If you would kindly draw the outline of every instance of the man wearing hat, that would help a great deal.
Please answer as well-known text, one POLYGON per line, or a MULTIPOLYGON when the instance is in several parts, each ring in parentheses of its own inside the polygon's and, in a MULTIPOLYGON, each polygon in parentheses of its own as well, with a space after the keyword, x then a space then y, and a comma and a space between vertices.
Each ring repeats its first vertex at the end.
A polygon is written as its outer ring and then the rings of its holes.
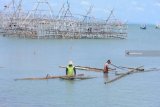
POLYGON ((75 76, 76 74, 76 70, 74 66, 73 67, 73 62, 71 61, 69 61, 68 66, 66 68, 66 75, 69 76, 75 76))

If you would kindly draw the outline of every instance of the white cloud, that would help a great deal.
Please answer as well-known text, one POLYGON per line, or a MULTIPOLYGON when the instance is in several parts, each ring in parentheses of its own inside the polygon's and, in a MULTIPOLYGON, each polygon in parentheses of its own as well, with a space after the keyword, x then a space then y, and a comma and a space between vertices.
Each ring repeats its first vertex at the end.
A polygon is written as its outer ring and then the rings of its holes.
POLYGON ((153 5, 160 7, 160 2, 157 2, 153 5))
POLYGON ((81 3, 81 5, 88 6, 92 5, 91 4, 88 0, 82 0, 81 3))
POLYGON ((133 5, 137 5, 138 4, 137 1, 132 1, 131 4, 133 5))
POLYGON ((134 8, 139 11, 144 11, 144 9, 145 8, 141 7, 138 6, 134 8))
POLYGON ((94 8, 95 11, 104 12, 106 12, 106 10, 102 8, 94 8))
POLYGON ((145 10, 146 4, 144 4, 146 3, 142 4, 137 1, 133 0, 131 3, 132 6, 131 9, 134 10, 141 12, 143 12, 145 10))

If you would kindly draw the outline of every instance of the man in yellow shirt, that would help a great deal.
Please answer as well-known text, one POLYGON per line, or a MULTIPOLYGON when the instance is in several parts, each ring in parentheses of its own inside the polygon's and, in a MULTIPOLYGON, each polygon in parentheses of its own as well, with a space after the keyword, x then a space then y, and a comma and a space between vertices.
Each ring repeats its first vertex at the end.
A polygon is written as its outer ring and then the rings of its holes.
POLYGON ((71 61, 69 61, 69 63, 67 67, 66 68, 66 75, 70 77, 71 76, 75 76, 76 74, 76 70, 74 66, 73 67, 73 62, 71 61))

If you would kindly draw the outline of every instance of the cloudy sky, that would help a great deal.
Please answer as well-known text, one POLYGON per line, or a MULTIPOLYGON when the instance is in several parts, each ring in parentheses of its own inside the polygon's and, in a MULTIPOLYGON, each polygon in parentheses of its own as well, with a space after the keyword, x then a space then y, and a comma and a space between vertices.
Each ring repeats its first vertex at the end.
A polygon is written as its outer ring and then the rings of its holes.
MULTIPOLYGON (((69 2, 70 4, 70 9, 73 14, 86 14, 90 7, 93 7, 90 15, 98 18, 106 19, 112 9, 114 10, 114 16, 119 19, 125 21, 126 21, 129 23, 148 23, 155 24, 160 23, 160 0, 68 0, 69 2)), ((50 4, 55 15, 59 14, 58 13, 58 12, 62 6, 62 4, 66 2, 67 0, 49 0, 48 1, 50 4)), ((40 0, 23 0, 23 4, 25 9, 29 10, 33 8, 34 6, 32 5, 36 3, 36 1, 40 1, 40 0)), ((3 5, 8 5, 11 0, 0 0, 1 8, 2 11, 3 9, 3 5)), ((46 0, 42 0, 41 1, 45 1, 46 0)), ((17 0, 16 0, 14 1, 19 1, 17 0)))

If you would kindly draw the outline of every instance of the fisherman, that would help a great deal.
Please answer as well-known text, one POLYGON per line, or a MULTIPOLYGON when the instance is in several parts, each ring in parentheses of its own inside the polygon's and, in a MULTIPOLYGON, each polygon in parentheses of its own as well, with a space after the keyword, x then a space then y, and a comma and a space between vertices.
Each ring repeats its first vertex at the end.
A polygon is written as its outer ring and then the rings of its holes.
POLYGON ((73 62, 71 61, 69 61, 68 66, 66 68, 66 75, 69 76, 75 76, 76 74, 76 70, 74 66, 73 67, 73 62))
POLYGON ((104 64, 104 68, 103 73, 108 73, 109 71, 109 66, 111 63, 111 61, 109 60, 104 64))

